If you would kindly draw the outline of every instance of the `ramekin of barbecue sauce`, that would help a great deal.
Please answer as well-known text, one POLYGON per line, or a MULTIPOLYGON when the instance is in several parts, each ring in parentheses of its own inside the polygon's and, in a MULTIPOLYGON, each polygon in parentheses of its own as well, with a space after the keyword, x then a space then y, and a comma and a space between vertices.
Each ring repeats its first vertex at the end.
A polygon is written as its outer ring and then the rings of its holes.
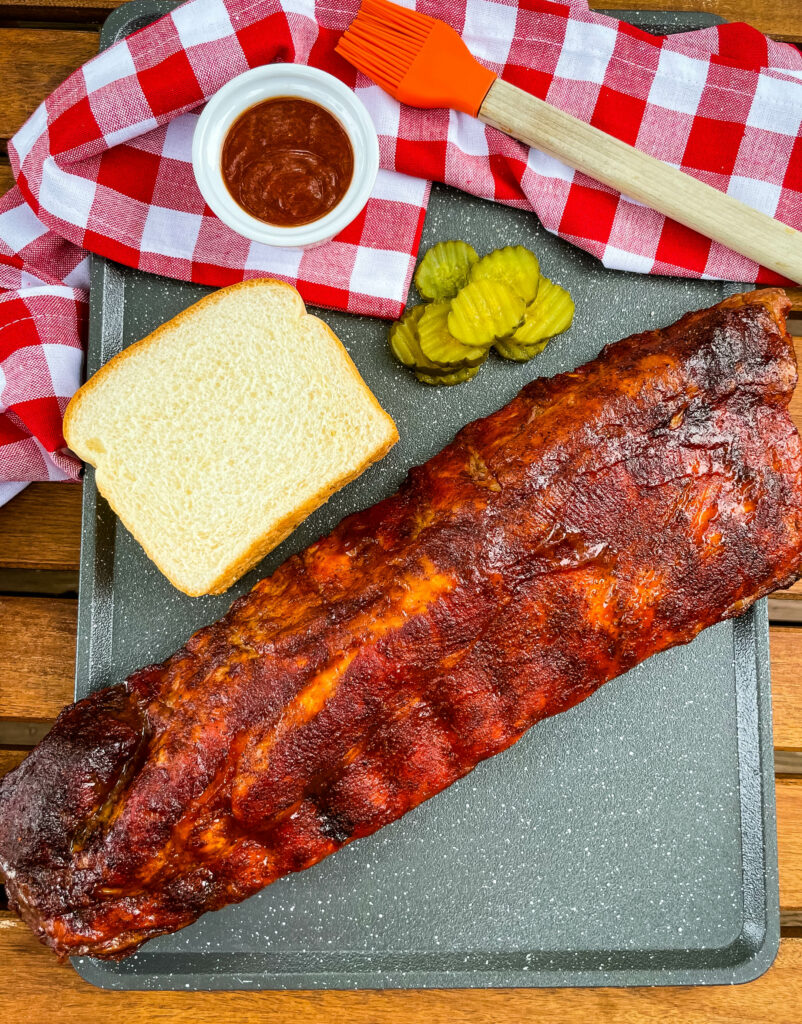
POLYGON ((221 161, 223 178, 230 193, 240 206, 253 216, 269 224, 284 227, 295 227, 313 222, 328 214, 344 198, 353 176, 354 154, 347 132, 333 114, 318 104, 303 98, 287 96, 264 100, 242 113, 229 130, 223 145, 221 161))
POLYGON ((352 91, 332 75, 304 65, 276 64, 255 68, 232 80, 213 96, 198 119, 193 139, 193 168, 200 191, 212 211, 232 230, 251 239, 274 246, 304 247, 328 240, 345 228, 362 210, 373 187, 379 164, 378 139, 368 112, 352 91))

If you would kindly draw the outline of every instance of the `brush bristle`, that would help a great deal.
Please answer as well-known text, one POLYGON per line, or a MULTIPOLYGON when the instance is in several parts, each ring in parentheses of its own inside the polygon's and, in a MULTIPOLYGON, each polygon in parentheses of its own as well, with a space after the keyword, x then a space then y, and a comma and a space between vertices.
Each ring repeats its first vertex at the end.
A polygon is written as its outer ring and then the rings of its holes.
POLYGON ((356 17, 337 44, 336 51, 358 69, 386 90, 397 88, 435 24, 435 19, 427 15, 400 7, 385 0, 364 0, 356 17))

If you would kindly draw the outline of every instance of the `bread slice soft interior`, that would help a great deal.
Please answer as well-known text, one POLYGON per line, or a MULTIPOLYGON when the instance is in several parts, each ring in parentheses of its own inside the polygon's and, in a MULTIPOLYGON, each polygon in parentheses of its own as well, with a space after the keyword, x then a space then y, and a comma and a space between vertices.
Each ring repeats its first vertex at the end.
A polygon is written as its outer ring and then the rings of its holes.
POLYGON ((192 596, 223 591, 271 550, 328 497, 385 454, 398 438, 394 422, 380 407, 337 337, 320 319, 307 314, 301 296, 290 285, 271 279, 259 279, 217 290, 111 360, 76 393, 65 413, 64 432, 69 448, 96 468, 96 485, 134 537, 175 587, 192 596))

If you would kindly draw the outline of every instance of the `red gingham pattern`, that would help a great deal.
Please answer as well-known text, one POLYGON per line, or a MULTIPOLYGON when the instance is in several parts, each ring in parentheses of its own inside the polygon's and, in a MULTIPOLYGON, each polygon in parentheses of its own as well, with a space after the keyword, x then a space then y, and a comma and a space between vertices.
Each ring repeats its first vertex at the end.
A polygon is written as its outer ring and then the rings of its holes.
POLYGON ((0 294, 0 451, 4 480, 16 481, 78 479, 81 462, 67 450, 61 428, 64 410, 80 381, 83 356, 81 340, 84 332, 87 306, 84 291, 63 286, 25 288, 0 294))
MULTIPOLYGON (((7 382, 9 358, 13 385, 0 383, 0 481, 75 475, 76 461, 63 451, 59 417, 69 390, 79 382, 75 357, 85 300, 87 249, 147 271, 217 286, 268 273, 294 283, 310 303, 387 317, 396 316, 406 297, 428 197, 428 179, 439 180, 486 198, 534 211, 546 227, 601 259, 607 267, 640 272, 764 282, 778 279, 761 267, 459 112, 403 108, 334 53, 335 42, 357 11, 358 0, 193 0, 98 56, 63 82, 19 131, 8 148, 18 187, 0 201, 0 289, 10 289, 0 305, 0 325, 15 350, 0 361, 7 382), (196 189, 190 163, 191 134, 202 102, 235 74, 271 61, 307 62, 331 72, 355 89, 373 116, 379 135, 382 167, 374 194, 361 216, 332 242, 304 252, 268 249, 235 236, 213 216, 196 189), (32 354, 38 345, 48 349, 45 362, 32 354), (52 357, 59 383, 48 381, 52 357)), ((802 54, 738 23, 661 39, 589 10, 584 0, 558 4, 540 0, 420 0, 418 8, 448 21, 460 31, 473 53, 506 80, 797 228, 802 228, 802 54)))

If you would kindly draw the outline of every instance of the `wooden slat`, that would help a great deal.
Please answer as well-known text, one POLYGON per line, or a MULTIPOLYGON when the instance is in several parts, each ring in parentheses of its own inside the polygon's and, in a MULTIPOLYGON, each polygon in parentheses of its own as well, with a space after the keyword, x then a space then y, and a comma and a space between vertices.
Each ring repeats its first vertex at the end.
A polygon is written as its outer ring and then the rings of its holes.
POLYGON ((81 501, 82 487, 72 483, 33 483, 0 509, 0 567, 65 570, 76 570, 79 564, 80 548, 81 501))
MULTIPOLYGON (((778 779, 776 787, 777 821, 780 874, 780 904, 784 914, 802 911, 802 778, 783 778, 778 779)), ((19 764, 28 751, 0 749, 0 778, 19 764)))
POLYGON ((44 719, 54 719, 64 705, 72 700, 72 683, 74 668, 77 601, 67 599, 13 597, 0 597, 0 717, 44 719))
POLYGON ((72 72, 96 53, 98 48, 98 33, 94 30, 72 30, 17 28, 1 28, 0 33, 0 79, 3 99, 0 105, 0 138, 7 139, 19 128, 49 92, 72 72))
POLYGON ((0 196, 4 195, 14 184, 14 180, 10 165, 4 158, 0 160, 0 196))
POLYGON ((774 746, 786 749, 802 749, 802 627, 776 627, 770 630, 772 699, 774 728, 774 746))
MULTIPOLYGON (((780 39, 802 40, 802 31, 797 0, 687 0, 599 0, 593 0, 591 7, 613 9, 667 9, 697 11, 701 9, 733 21, 746 21, 763 31, 780 39)), ((19 18, 34 16, 74 20, 88 17, 101 19, 105 13, 117 6, 117 0, 37 0, 36 4, 28 0, 4 0, 0 5, 0 15, 19 18)))
MULTIPOLYGON (((155 1013, 163 1024, 191 1019, 199 1024, 227 1019, 298 1024, 310 1018, 353 1024, 378 1024, 425 1018, 432 1024, 464 1020, 512 1024, 524 1019, 549 1019, 553 1013, 561 1020, 601 1019, 631 1024, 730 1022, 797 1022, 802 1014, 802 939, 784 939, 777 962, 767 975, 745 988, 609 990, 340 993, 271 993, 157 994, 100 992, 83 983, 71 968, 58 968, 50 954, 39 945, 23 924, 7 912, 0 912, 0 961, 13 962, 15 984, 6 994, 3 1007, 12 1020, 35 1020, 58 985, 60 1010, 75 1024, 92 1021, 118 1008, 129 1024, 144 1022, 155 1013), (720 1000, 736 997, 731 1004, 720 1000), (789 1012, 784 1017, 780 1004, 789 1012)), ((802 904, 802 782, 779 781, 777 790, 782 919, 795 922, 802 904)), ((19 752, 0 752, 0 774, 19 763, 19 752)))
MULTIPOLYGON (((0 676, 0 716, 52 720, 67 702, 72 701, 77 602, 70 599, 15 597, 0 597, 0 663, 5 667, 0 676)), ((800 690, 802 671, 802 628, 775 626, 770 632, 772 689, 774 717, 774 745, 781 749, 802 750, 802 694, 800 690)))
MULTIPOLYGON (((0 108, 0 137, 7 138, 19 127, 48 92, 97 51, 97 34, 95 30, 18 28, 0 29, 0 79, 3 83, 4 102, 0 108)), ((777 38, 791 39, 802 37, 797 0, 773 0, 770 5, 757 0, 680 0, 674 5, 677 9, 694 10, 700 7, 721 14, 731 20, 746 20, 777 38)), ((101 13, 117 5, 109 0, 85 0, 76 4, 64 3, 60 0, 48 0, 43 4, 5 2, 2 6, 12 15, 16 6, 21 14, 34 9, 50 9, 66 13, 73 9, 101 13)), ((622 10, 637 7, 664 8, 666 0, 633 0, 620 6, 622 10)), ((595 6, 605 6, 603 0, 595 6)))
POLYGON ((0 0, 0 16, 9 20, 13 19, 22 20, 31 13, 36 13, 40 19, 59 20, 71 20, 80 18, 81 12, 101 20, 107 16, 110 11, 120 5, 120 0, 34 0, 0 0))
POLYGON ((792 601, 802 601, 802 580, 800 580, 791 587, 785 590, 776 592, 773 596, 776 599, 792 601))
MULTIPOLYGON (((802 431, 802 384, 799 384, 792 396, 789 408, 791 416, 798 430, 802 431)), ((798 366, 802 369, 802 338, 794 338, 794 344, 798 366)))
POLYGON ((780 874, 780 904, 783 909, 798 911, 802 911, 802 779, 793 779, 784 778, 778 779, 776 788, 778 847, 780 874))
MULTIPOLYGON (((789 287, 786 290, 792 303, 792 307, 794 311, 802 311, 802 288, 796 287, 793 288, 789 287)), ((792 322, 790 329, 791 334, 798 334, 800 333, 797 327, 797 322, 792 322)), ((792 314, 793 317, 798 314, 792 314)))
POLYGON ((784 938, 776 962, 764 976, 748 985, 687 988, 621 989, 466 990, 327 992, 103 992, 84 983, 70 967, 58 968, 51 954, 40 947, 31 933, 5 912, 0 915, 0 962, 8 965, 10 983, 3 994, 3 1015, 11 1022, 47 1021, 54 1017, 75 1024, 92 1024, 115 1017, 129 1024, 187 1024, 219 1024, 222 1020, 245 1024, 308 1024, 324 1020, 328 1024, 401 1024, 408 1021, 424 1021, 428 1024, 519 1024, 523 1021, 604 1022, 608 1024, 767 1024, 798 1024, 802 1014, 802 938, 784 938))
MULTIPOLYGON (((0 716, 51 720, 72 698, 77 601, 71 599, 36 597, 0 597, 0 664, 5 668, 0 674, 0 716)), ((775 745, 787 749, 802 749, 802 701, 800 697, 800 667, 802 663, 802 629, 794 627, 772 627, 770 633, 775 745)))
POLYGON ((0 748, 0 778, 16 767, 23 760, 27 753, 27 750, 12 750, 0 748))
POLYGON ((690 11, 703 11, 719 15, 729 21, 746 21, 763 32, 779 39, 794 41, 802 39, 802 22, 800 18, 798 0, 612 0, 591 0, 591 7, 622 10, 639 9, 690 11))
MULTIPOLYGON (((78 569, 80 550, 80 487, 70 484, 41 483, 31 485, 0 510, 0 566, 12 568, 38 568, 72 570, 78 569)), ((802 384, 791 400, 791 414, 798 428, 802 431, 802 384)), ((802 598, 802 581, 788 591, 779 592, 778 597, 802 598)), ((797 359, 802 367, 802 337, 795 340, 797 359)))
MULTIPOLYGON (((802 431, 802 383, 799 383, 792 397, 789 408, 793 420, 798 430, 802 431)), ((802 600, 802 579, 792 587, 787 590, 778 592, 774 595, 776 598, 792 600, 802 600)), ((802 337, 794 337, 794 344, 798 366, 802 369, 802 337)), ((795 290, 802 298, 802 289, 795 290)))
MULTIPOLYGON (((785 919, 802 911, 802 778, 781 778, 777 780, 776 795, 781 897, 780 904, 785 919)), ((19 764, 26 755, 27 751, 0 749, 0 778, 19 764)), ((5 928, 12 927, 12 922, 6 921, 5 928)), ((26 929, 20 922, 19 927, 22 933, 26 929)), ((0 917, 0 932, 3 923, 0 917)))
MULTIPOLYGON (((114 993, 97 991, 81 981, 71 968, 57 968, 50 956, 17 921, 0 912, 0 961, 13 981, 4 994, 4 1012, 11 1022, 49 1019, 56 1010, 76 1024, 97 1021, 115 1013, 128 1024, 194 1022, 205 1024, 230 1019, 290 1024, 323 1019, 335 1024, 376 1024, 425 1019, 431 1024, 518 1024, 520 1020, 557 1019, 568 1022, 601 1019, 614 1024, 710 1024, 714 1021, 730 1024, 797 1024, 802 1018, 802 939, 784 939, 777 963, 766 976, 747 986, 698 989, 340 993, 114 993)), ((30 505, 21 496, 13 515, 4 520, 0 509, 0 565, 65 568, 78 565, 78 489, 60 485, 38 485, 30 505), (54 507, 68 491, 74 518, 63 532, 54 507), (13 561, 2 562, 3 553, 10 550, 13 561), (6 526, 15 533, 9 543, 6 526)), ((0 106, 0 136, 8 137, 56 83, 94 52, 94 43, 79 55, 76 39, 62 47, 39 49, 48 30, 0 30, 0 71, 5 99, 0 106), (10 39, 9 31, 26 33, 33 48, 10 49, 9 40, 23 46, 20 35, 10 39)), ((4 687, 22 662, 41 647, 61 651, 61 665, 33 665, 40 678, 39 696, 29 690, 34 717, 42 717, 43 696, 51 701, 51 716, 71 697, 74 604, 58 600, 69 622, 49 612, 39 618, 45 633, 22 635, 29 649, 25 658, 7 650, 5 605, 0 605, 0 713, 9 714, 4 687)), ((775 698, 775 740, 782 746, 802 746, 802 720, 797 693, 802 661, 792 630, 772 631, 772 669, 775 698)), ((781 780, 777 794, 784 920, 796 911, 802 925, 802 782, 781 780)), ((749 22, 779 38, 802 38, 798 0, 670 0, 674 9, 706 9, 749 22)), ((115 0, 44 0, 36 5, 10 0, 0 4, 0 14, 33 17, 95 18, 116 5, 115 0)), ((19 752, 0 751, 0 775, 21 756, 19 752)), ((12 184, 8 164, 0 164, 0 195, 12 184)), ((663 8, 668 0, 634 0, 630 6, 663 8)), ((802 391, 795 400, 795 419, 802 426, 802 391)), ((793 291, 796 309, 802 309, 802 289, 793 291)), ((65 32, 60 37, 92 35, 84 32, 65 32)))

